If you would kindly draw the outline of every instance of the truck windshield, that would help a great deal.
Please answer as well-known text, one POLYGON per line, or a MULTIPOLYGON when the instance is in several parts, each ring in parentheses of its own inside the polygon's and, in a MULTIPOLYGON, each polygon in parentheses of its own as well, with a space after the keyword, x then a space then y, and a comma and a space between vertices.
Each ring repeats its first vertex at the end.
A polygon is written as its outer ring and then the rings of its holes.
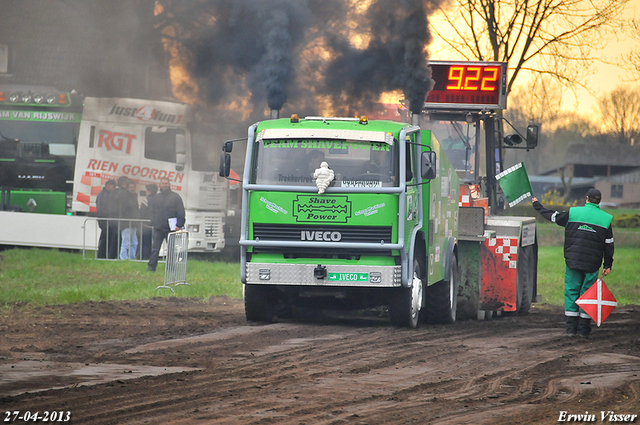
POLYGON ((447 154, 459 176, 463 179, 472 179, 476 174, 477 123, 473 122, 470 123, 458 121, 432 121, 427 126, 434 134, 442 147, 446 150, 447 154))
POLYGON ((260 184, 297 186, 315 186, 314 173, 324 161, 334 173, 334 180, 330 185, 337 187, 357 187, 368 188, 397 186, 397 141, 391 145, 384 143, 346 140, 289 139, 285 140, 265 140, 255 143, 254 169, 251 183, 260 184))
MULTIPOLYGON (((48 148, 51 154, 74 155, 77 142, 79 123, 58 123, 23 121, 0 121, 0 144, 4 147, 3 151, 17 150, 13 154, 16 156, 28 156, 40 151, 40 146, 49 144, 48 148), (59 145, 71 147, 65 149, 57 149, 59 145), (16 139, 20 144, 12 144, 16 139)), ((8 151, 4 154, 12 155, 8 151)))

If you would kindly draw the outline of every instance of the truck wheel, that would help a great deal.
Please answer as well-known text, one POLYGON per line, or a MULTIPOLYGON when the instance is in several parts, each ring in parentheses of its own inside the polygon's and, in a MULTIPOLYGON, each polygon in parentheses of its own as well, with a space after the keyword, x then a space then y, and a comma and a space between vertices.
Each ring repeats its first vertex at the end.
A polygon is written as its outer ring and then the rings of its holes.
POLYGON ((424 312, 427 323, 439 323, 450 324, 456 322, 457 299, 457 295, 459 280, 459 276, 457 262, 457 258, 454 254, 451 261, 449 275, 449 279, 438 282, 428 287, 426 291, 425 310, 424 312))
POLYGON ((418 258, 414 259, 414 269, 412 287, 410 288, 401 287, 396 289, 389 305, 389 315, 391 323, 396 326, 415 328, 418 326, 421 311, 422 311, 424 296, 423 272, 424 268, 420 267, 423 256, 420 252, 415 252, 418 258))
POLYGON ((244 293, 245 313, 247 321, 254 322, 259 322, 272 323, 275 317, 276 305, 277 299, 274 292, 274 288, 264 285, 260 285, 244 284, 244 293))

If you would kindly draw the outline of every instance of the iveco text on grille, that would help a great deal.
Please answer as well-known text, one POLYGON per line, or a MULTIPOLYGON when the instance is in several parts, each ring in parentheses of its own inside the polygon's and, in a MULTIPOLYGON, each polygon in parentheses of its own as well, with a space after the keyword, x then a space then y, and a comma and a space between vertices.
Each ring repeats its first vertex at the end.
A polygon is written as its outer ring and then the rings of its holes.
POLYGON ((332 241, 336 242, 341 240, 342 236, 340 232, 335 231, 331 232, 327 231, 321 232, 323 231, 300 231, 302 241, 308 240, 323 241, 332 241))

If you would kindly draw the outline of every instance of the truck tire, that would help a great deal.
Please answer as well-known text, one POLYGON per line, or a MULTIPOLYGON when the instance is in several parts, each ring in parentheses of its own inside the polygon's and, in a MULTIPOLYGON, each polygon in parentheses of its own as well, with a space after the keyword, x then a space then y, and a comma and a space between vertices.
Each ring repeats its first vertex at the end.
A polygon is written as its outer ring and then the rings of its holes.
POLYGON ((276 306, 277 300, 274 288, 264 285, 260 285, 244 284, 244 293, 245 313, 247 321, 254 322, 259 322, 272 323, 275 318, 276 306))
POLYGON ((396 288, 389 305, 389 315, 391 323, 396 326, 412 328, 416 328, 419 323, 420 316, 424 302, 424 282, 422 262, 425 261, 424 255, 418 250, 415 255, 414 264, 413 283, 411 288, 400 287, 396 288))
POLYGON ((457 296, 459 280, 459 276, 456 256, 454 253, 450 264, 449 279, 444 279, 428 287, 426 291, 425 308, 424 314, 425 318, 428 323, 437 323, 448 324, 455 323, 456 319, 457 303, 457 296))

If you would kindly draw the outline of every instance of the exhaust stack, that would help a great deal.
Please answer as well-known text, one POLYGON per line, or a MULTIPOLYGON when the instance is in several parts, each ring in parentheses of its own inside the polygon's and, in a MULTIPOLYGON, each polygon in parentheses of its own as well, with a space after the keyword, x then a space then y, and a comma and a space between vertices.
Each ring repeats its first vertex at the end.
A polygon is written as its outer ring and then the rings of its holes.
POLYGON ((421 119, 420 118, 420 114, 411 114, 411 124, 419 127, 421 119))
POLYGON ((279 117, 279 110, 277 109, 271 109, 270 114, 270 119, 278 119, 279 117))

